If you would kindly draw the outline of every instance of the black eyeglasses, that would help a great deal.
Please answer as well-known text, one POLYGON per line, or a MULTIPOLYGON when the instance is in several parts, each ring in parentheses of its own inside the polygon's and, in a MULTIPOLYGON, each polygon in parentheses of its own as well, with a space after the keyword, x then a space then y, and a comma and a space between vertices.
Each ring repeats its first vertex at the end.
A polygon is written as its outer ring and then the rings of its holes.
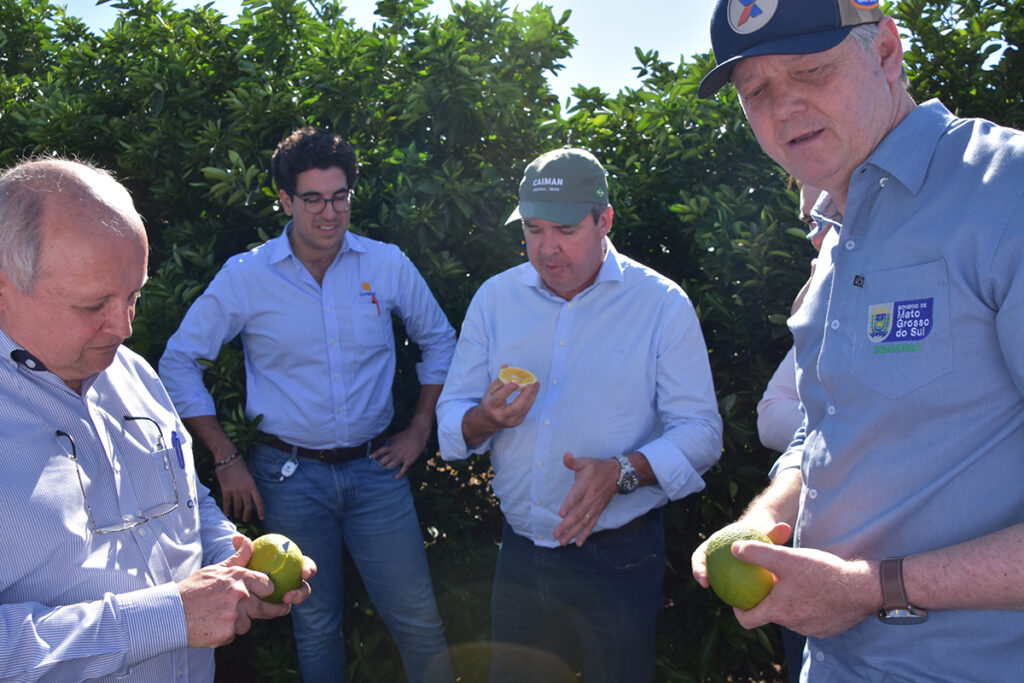
POLYGON ((350 211, 350 193, 347 191, 337 194, 330 198, 326 198, 318 195, 313 196, 295 195, 304 202, 306 211, 314 215, 322 213, 330 201, 334 211, 340 214, 350 211))
POLYGON ((153 455, 160 454, 163 461, 163 468, 170 479, 174 497, 173 502, 162 503, 141 512, 137 515, 124 515, 121 521, 109 525, 99 526, 96 521, 84 487, 82 469, 77 457, 76 447, 73 437, 63 430, 55 430, 55 436, 59 441, 65 438, 70 447, 68 455, 75 463, 80 490, 82 494, 92 530, 96 534, 103 534, 124 531, 146 523, 151 520, 164 516, 175 510, 179 504, 179 497, 176 480, 173 473, 169 450, 165 446, 162 429, 157 421, 145 416, 124 416, 125 421, 147 420, 155 425, 159 434, 156 443, 156 451, 153 455))

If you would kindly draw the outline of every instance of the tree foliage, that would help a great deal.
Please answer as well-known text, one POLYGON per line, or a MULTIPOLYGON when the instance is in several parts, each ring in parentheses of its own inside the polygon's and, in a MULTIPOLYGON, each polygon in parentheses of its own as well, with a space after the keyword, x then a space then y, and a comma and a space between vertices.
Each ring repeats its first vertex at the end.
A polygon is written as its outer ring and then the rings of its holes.
MULTIPOLYGON (((742 630, 729 610, 696 585, 689 573, 689 555, 703 537, 736 517, 764 483, 774 454, 758 445, 754 408, 772 371, 791 341, 784 320, 812 255, 796 216, 796 194, 784 172, 761 154, 730 87, 713 100, 696 99, 698 81, 714 64, 709 54, 671 60, 636 48, 640 87, 612 94, 577 86, 573 108, 564 110, 545 82, 575 46, 566 20, 541 3, 521 11, 500 0, 456 4, 445 19, 429 15, 427 0, 379 0, 375 27, 357 28, 336 0, 244 0, 240 17, 230 20, 209 6, 178 10, 169 0, 117 0, 120 15, 112 29, 98 36, 54 2, 0 0, 0 167, 29 155, 61 154, 90 160, 115 172, 131 190, 151 237, 151 273, 130 344, 154 363, 185 312, 227 257, 279 232, 284 223, 268 173, 272 149, 290 130, 307 123, 322 124, 351 139, 361 158, 352 219, 355 231, 400 245, 420 269, 457 328, 474 291, 484 279, 522 260, 520 233, 504 226, 525 163, 543 151, 568 143, 591 149, 608 168, 615 215, 612 237, 619 249, 679 282, 694 300, 707 342, 726 436, 722 460, 707 476, 704 493, 667 506, 668 572, 659 627, 658 678, 665 681, 782 680, 780 647, 774 629, 742 630)), ((1024 127, 1024 80, 1020 51, 1024 2, 901 0, 888 8, 910 35, 906 57, 914 98, 941 97, 956 113, 1024 127)), ((490 473, 485 457, 451 467, 435 459, 411 472, 438 598, 463 680, 480 680, 486 668, 490 583, 502 519, 488 488, 490 473)), ((217 652, 221 679, 294 680, 296 673, 287 620, 256 624, 252 634, 217 652)), ((356 586, 345 619, 352 680, 399 680, 398 656, 367 596, 356 586)), ((229 433, 241 448, 254 442, 256 425, 243 417, 244 371, 237 343, 211 362, 206 377, 229 433)), ((399 328, 399 367, 394 389, 399 422, 409 415, 416 396, 415 355, 399 328)), ((212 484, 208 458, 200 457, 200 472, 212 484)))

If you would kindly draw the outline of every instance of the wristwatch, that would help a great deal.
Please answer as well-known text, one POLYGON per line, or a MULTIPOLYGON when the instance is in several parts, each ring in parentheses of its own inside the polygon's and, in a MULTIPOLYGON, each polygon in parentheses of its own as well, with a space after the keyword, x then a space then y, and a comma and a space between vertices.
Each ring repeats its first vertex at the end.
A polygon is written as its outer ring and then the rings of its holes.
POLYGON ((628 458, 624 455, 618 455, 616 458, 619 464, 620 468, 619 476, 617 481, 618 493, 627 494, 633 492, 639 486, 639 475, 628 458))
POLYGON ((880 570, 883 599, 883 606, 877 617, 883 623, 889 625, 911 625, 923 623, 929 618, 926 610, 912 606, 909 601, 906 591, 902 570, 904 557, 882 559, 880 570))

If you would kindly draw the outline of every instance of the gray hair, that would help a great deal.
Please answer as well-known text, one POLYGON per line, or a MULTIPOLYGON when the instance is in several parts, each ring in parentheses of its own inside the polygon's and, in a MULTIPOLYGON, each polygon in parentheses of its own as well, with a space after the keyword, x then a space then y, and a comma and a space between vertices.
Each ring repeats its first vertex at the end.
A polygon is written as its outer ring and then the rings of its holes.
MULTIPOLYGON (((62 200, 76 200, 108 207, 131 222, 137 221, 141 224, 127 191, 109 172, 87 163, 57 157, 28 159, 0 174, 0 273, 13 283, 22 293, 31 295, 39 275, 38 268, 42 252, 43 232, 43 217, 47 201, 54 195, 67 195, 62 200)), ((103 222, 118 234, 125 232, 126 225, 120 220, 103 222)))
MULTIPOLYGON (((849 33, 849 37, 851 37, 860 45, 862 49, 868 52, 872 51, 876 43, 880 33, 880 25, 877 23, 868 23, 854 26, 849 33)), ((901 65, 901 74, 900 81, 904 87, 909 86, 909 78, 906 70, 905 65, 901 65)))

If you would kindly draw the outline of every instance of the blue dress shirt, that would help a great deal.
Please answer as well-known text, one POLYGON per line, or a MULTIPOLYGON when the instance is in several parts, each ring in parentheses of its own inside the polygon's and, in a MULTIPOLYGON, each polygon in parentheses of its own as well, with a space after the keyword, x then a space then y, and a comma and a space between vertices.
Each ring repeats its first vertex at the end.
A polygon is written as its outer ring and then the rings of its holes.
POLYGON ((453 364, 437 407, 441 457, 454 461, 489 450, 494 471, 493 488, 506 518, 515 531, 540 546, 557 547, 552 531, 562 521, 557 512, 574 482, 574 474, 562 464, 563 453, 572 452, 576 457, 609 458, 639 450, 648 458, 658 482, 627 495, 616 495, 599 519, 594 531, 619 527, 651 509, 705 488, 701 475, 721 457, 721 426, 705 344, 692 304, 679 286, 650 269, 620 254, 606 241, 608 252, 594 284, 568 302, 546 288, 529 262, 486 280, 474 296, 463 323, 453 364), (475 449, 467 449, 461 429, 464 412, 479 404, 486 388, 504 364, 534 371, 541 389, 523 424, 501 431, 475 449))
POLYGON ((140 357, 121 346, 111 367, 83 382, 82 396, 23 354, 7 335, 0 331, 0 443, 4 465, 0 494, 0 680, 78 680, 109 677, 125 681, 212 681, 214 670, 213 649, 187 649, 187 627, 176 583, 207 564, 219 562, 235 553, 230 540, 236 531, 196 478, 190 442, 154 370, 140 357), (177 490, 178 506, 172 512, 125 531, 93 534, 88 508, 98 529, 132 519, 173 502, 177 490), (183 468, 171 445, 172 430, 182 435, 183 468), (71 457, 71 439, 80 469, 71 457), (125 421, 125 415, 150 419, 125 421), (57 437, 57 429, 72 437, 57 437))
MULTIPOLYGON (((822 549, 846 558, 883 559, 950 546, 1024 522, 1024 353, 1024 134, 983 121, 956 118, 935 100, 913 109, 853 174, 844 217, 825 240, 805 303, 790 321, 797 354, 798 390, 808 418, 775 469, 801 466, 804 484, 795 536, 797 546, 822 549)), ((1024 611, 932 611, 926 624, 893 628, 871 618, 835 638, 808 640, 811 681, 1014 681, 1024 679, 1024 611)))
POLYGON ((159 364, 161 376, 182 417, 215 415, 214 403, 203 383, 201 359, 216 359, 223 345, 240 334, 245 351, 247 418, 263 415, 260 429, 295 445, 316 449, 358 445, 385 431, 393 417, 392 388, 396 360, 392 313, 402 319, 407 334, 422 352, 416 371, 421 385, 443 383, 455 346, 455 333, 417 269, 398 247, 347 232, 338 255, 319 285, 292 252, 287 236, 291 222, 282 235, 229 260, 190 309, 169 342, 159 364))

